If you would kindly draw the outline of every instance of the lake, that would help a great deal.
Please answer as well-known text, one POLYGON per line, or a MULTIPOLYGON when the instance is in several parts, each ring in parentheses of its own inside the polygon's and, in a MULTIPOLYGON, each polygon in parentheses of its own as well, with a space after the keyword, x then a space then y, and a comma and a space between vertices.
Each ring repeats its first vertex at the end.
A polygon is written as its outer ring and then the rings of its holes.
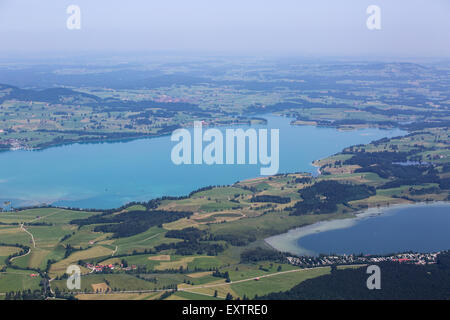
POLYGON ((354 218, 321 222, 304 227, 291 230, 289 232, 266 239, 266 242, 276 249, 293 253, 299 255, 338 254, 385 254, 408 251, 425 252, 433 252, 450 249, 450 204, 441 202, 430 204, 401 205, 380 209, 370 209, 354 218))
MULTIPOLYGON (((42 203, 83 208, 115 208, 132 201, 145 201, 165 195, 180 196, 207 185, 226 185, 241 180, 259 176, 260 165, 174 165, 170 158, 171 150, 175 143, 170 141, 170 136, 118 142, 77 144, 64 145, 36 151, 12 151, 0 153, 0 201, 11 201, 13 206, 37 205, 42 203)), ((291 126, 288 118, 265 114, 267 125, 252 126, 258 128, 279 129, 280 133, 280 173, 295 172, 317 172, 310 162, 338 152, 349 145, 362 144, 385 137, 399 136, 406 133, 398 129, 386 130, 371 128, 352 131, 343 131, 332 128, 322 128, 311 126, 291 126)))

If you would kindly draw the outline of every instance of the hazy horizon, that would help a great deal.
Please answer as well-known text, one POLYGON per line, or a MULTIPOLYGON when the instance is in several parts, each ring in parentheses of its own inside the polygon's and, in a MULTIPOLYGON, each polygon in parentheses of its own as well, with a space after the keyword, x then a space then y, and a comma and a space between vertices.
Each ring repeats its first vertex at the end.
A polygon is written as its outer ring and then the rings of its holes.
POLYGON ((128 2, 114 0, 26 1, 0 0, 0 35, 2 39, 0 57, 32 57, 58 55, 75 56, 79 54, 124 54, 132 52, 143 52, 157 55, 166 52, 183 52, 189 54, 206 54, 272 56, 333 57, 363 57, 369 58, 406 57, 450 58, 450 2, 445 0, 427 1, 348 0, 342 1, 323 0, 314 2, 287 0, 283 1, 249 0, 242 2, 235 0, 216 2, 201 0, 138 1, 128 2), (369 5, 378 5, 381 10, 381 30, 369 30, 365 24, 369 15, 365 12, 369 5), (81 10, 81 30, 69 30, 65 24, 70 15, 66 12, 68 5, 77 4, 81 10))

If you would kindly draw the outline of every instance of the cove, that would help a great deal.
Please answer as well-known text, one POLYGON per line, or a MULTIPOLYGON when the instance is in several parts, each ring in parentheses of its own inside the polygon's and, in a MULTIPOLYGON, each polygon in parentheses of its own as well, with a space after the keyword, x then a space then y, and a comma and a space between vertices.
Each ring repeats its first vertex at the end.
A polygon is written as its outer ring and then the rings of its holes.
MULTIPOLYGON (((175 165, 171 160, 171 150, 174 145, 169 136, 141 139, 130 141, 63 145, 37 151, 13 151, 0 153, 0 202, 10 201, 13 206, 24 206, 46 204, 84 208, 115 208, 132 201, 145 201, 165 195, 176 196, 185 195, 192 191, 205 186, 233 184, 237 181, 260 176, 260 165, 249 164, 229 165, 175 165)), ((348 131, 310 126, 291 126, 289 118, 271 115, 264 115, 268 124, 251 126, 252 128, 279 129, 279 173, 296 172, 316 172, 316 168, 311 165, 312 161, 334 154, 351 145, 362 144, 385 137, 402 136, 404 131, 398 129, 384 130, 372 128, 348 131)), ((247 126, 217 127, 224 133, 227 128, 250 128, 247 126)))
POLYGON ((432 204, 419 204, 399 205, 381 209, 371 208, 353 218, 320 222, 309 226, 293 229, 286 233, 268 238, 266 242, 276 249, 300 255, 337 254, 388 254, 408 251, 423 252, 433 252, 450 249, 450 235, 448 227, 450 223, 450 202, 437 202, 432 204))

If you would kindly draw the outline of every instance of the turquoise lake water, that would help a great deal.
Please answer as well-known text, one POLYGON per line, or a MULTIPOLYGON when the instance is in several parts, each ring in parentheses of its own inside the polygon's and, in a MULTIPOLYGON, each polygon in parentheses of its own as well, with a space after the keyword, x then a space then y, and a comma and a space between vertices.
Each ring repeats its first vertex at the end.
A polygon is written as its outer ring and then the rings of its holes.
MULTIPOLYGON (((16 151, 0 153, 0 201, 12 201, 12 206, 37 205, 43 203, 84 208, 114 208, 131 201, 144 201, 165 195, 180 196, 204 186, 231 184, 240 180, 259 176, 260 165, 174 165, 170 157, 172 148, 176 143, 170 141, 170 136, 161 137, 122 142, 104 143, 74 144, 54 147, 38 151, 16 151)), ((289 172, 315 172, 316 168, 310 165, 312 161, 337 153, 347 146, 366 143, 385 137, 399 136, 406 133, 398 129, 384 130, 372 128, 353 131, 341 131, 331 128, 321 128, 310 126, 291 126, 288 118, 269 115, 267 125, 252 126, 256 128, 280 129, 280 173, 289 172)))
POLYGON ((450 203, 439 203, 395 206, 391 208, 385 208, 380 212, 376 209, 371 209, 357 218, 322 222, 301 228, 293 229, 286 233, 266 239, 269 244, 282 251, 286 251, 300 255, 335 254, 385 254, 408 251, 425 252, 433 252, 450 249, 450 203))

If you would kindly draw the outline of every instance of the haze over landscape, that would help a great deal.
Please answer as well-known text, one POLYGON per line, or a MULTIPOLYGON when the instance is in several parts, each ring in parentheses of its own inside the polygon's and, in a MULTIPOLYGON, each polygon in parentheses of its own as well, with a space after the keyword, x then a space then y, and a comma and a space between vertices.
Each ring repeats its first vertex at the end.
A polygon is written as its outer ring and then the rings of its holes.
MULTIPOLYGON (((282 0, 278 1, 258 0, 120 0, 0 0, 0 300, 182 300, 183 309, 153 304, 170 318, 182 315, 214 315, 214 306, 197 310, 190 300, 248 300, 240 306, 271 306, 267 300, 354 299, 450 299, 450 1, 390 0, 282 0)), ((299 312, 297 303, 286 304, 299 312)))
POLYGON ((267 55, 343 56, 382 57, 447 57, 450 53, 450 2, 445 0, 426 1, 418 0, 379 1, 357 0, 335 1, 331 0, 309 1, 285 0, 212 1, 202 0, 136 1, 104 0, 92 1, 86 0, 30 1, 1 0, 0 5, 0 35, 2 42, 0 49, 1 55, 7 57, 11 53, 30 54, 60 52, 76 54, 83 52, 100 52, 109 53, 143 51, 149 53, 168 51, 198 53, 213 53, 267 55), (81 8, 81 30, 70 30, 66 29, 67 7, 73 3, 81 8), (367 30, 367 7, 374 4, 381 8, 381 30, 367 30))

